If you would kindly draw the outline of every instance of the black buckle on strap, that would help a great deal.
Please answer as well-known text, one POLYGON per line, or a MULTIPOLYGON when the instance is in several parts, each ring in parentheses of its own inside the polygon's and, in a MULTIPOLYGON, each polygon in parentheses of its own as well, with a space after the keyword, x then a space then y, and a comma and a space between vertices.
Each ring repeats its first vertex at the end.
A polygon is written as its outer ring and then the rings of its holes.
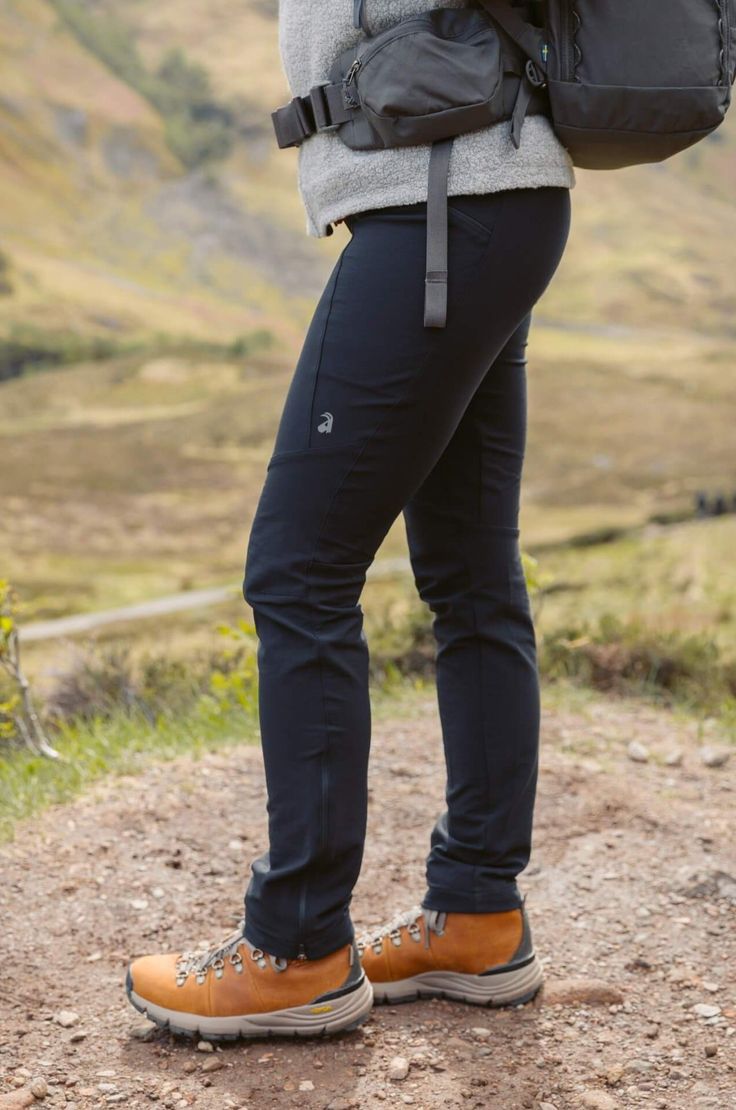
POLYGON ((294 97, 289 103, 272 113, 272 120, 279 147, 284 148, 300 145, 308 137, 316 132, 336 128, 340 124, 332 122, 329 103, 324 90, 330 82, 324 81, 312 87, 307 95, 294 97))
POLYGON ((320 131, 332 126, 329 111, 329 106, 323 89, 327 82, 323 82, 312 87, 308 95, 309 102, 311 106, 314 122, 315 130, 320 131))

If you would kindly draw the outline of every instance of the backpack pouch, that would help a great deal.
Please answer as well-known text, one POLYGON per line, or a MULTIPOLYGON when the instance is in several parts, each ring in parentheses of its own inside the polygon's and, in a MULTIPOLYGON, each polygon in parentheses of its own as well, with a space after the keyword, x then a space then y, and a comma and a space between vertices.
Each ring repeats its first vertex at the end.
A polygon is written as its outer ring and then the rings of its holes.
POLYGON ((344 95, 363 111, 340 126, 340 138, 353 149, 375 149, 428 143, 500 121, 504 116, 503 70, 514 63, 505 61, 498 32, 482 11, 470 9, 439 9, 406 19, 341 54, 332 69, 331 80, 344 82, 344 95))

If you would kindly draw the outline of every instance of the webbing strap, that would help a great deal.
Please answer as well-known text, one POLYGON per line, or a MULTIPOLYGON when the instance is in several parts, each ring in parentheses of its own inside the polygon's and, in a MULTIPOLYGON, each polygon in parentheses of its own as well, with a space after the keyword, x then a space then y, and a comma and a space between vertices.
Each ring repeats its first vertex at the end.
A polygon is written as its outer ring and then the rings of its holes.
POLYGON ((353 23, 355 28, 362 29, 366 34, 370 34, 365 11, 365 0, 353 0, 353 23))
POLYGON ((454 137, 433 142, 431 149, 428 174, 426 239, 426 261, 424 327, 445 327, 447 312, 448 272, 448 244, 447 193, 450 156, 454 137))
POLYGON ((516 149, 520 148, 522 126, 534 92, 534 87, 526 80, 521 80, 519 87, 512 114, 511 135, 513 144, 516 149))
POLYGON ((545 40, 541 30, 526 22, 507 0, 479 0, 484 9, 496 20, 513 41, 517 43, 528 57, 536 63, 546 76, 547 68, 544 49, 545 40))

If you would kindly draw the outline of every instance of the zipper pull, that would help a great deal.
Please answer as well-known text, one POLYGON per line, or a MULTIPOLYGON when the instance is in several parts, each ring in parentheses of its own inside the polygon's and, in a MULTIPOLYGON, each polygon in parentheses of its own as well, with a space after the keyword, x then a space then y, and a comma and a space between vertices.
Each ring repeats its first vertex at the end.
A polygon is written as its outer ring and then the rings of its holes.
POLYGON ((344 80, 344 84, 347 86, 353 82, 358 71, 361 67, 362 63, 360 58, 356 58, 352 64, 344 80))
POLYGON ((360 108, 359 101, 350 89, 350 85, 354 83, 356 75, 361 67, 362 63, 360 58, 356 58, 350 67, 343 81, 343 100, 346 107, 351 108, 360 108))

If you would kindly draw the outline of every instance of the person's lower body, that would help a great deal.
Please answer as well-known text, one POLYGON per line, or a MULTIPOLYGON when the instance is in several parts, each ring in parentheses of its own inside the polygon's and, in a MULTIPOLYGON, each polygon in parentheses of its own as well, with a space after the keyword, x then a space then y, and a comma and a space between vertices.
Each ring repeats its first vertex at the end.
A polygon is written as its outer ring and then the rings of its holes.
POLYGON ((375 1000, 400 1001, 432 993, 487 1005, 513 1004, 533 996, 542 980, 516 879, 529 857, 537 770, 539 698, 535 637, 518 542, 519 492, 526 437, 526 346, 532 311, 562 257, 569 229, 570 201, 567 188, 545 187, 449 198, 449 278, 447 328, 423 327, 426 202, 370 210, 345 219, 351 232, 315 310, 287 397, 249 537, 243 588, 257 629, 260 724, 268 794, 269 850, 253 862, 243 921, 233 936, 212 951, 141 957, 128 968, 127 991, 133 1005, 170 1030, 210 1038, 339 1031, 361 1023, 375 1000), (371 727, 366 640, 359 601, 368 568, 392 523, 403 512, 416 586, 433 613, 437 648, 437 690, 447 769, 447 807, 432 831, 423 903, 362 942, 355 939, 349 908, 362 860, 367 811, 367 768, 371 727))
POLYGON ((518 544, 519 493, 526 434, 525 351, 532 310, 559 265, 569 231, 570 191, 558 186, 449 197, 449 297, 446 329, 423 327, 426 203, 372 209, 346 219, 351 234, 319 299, 288 393, 249 538, 243 587, 258 633, 260 723, 268 792, 269 850, 254 862, 245 901, 245 936, 258 947, 284 957, 318 959, 354 938, 349 906, 364 851, 371 716, 368 689, 368 650, 359 600, 368 568, 393 521, 403 510, 415 584, 432 611, 437 642, 437 689, 448 776, 447 807, 432 832, 424 909, 479 914, 520 908, 516 877, 528 861, 537 770, 539 697, 534 631, 518 544))

